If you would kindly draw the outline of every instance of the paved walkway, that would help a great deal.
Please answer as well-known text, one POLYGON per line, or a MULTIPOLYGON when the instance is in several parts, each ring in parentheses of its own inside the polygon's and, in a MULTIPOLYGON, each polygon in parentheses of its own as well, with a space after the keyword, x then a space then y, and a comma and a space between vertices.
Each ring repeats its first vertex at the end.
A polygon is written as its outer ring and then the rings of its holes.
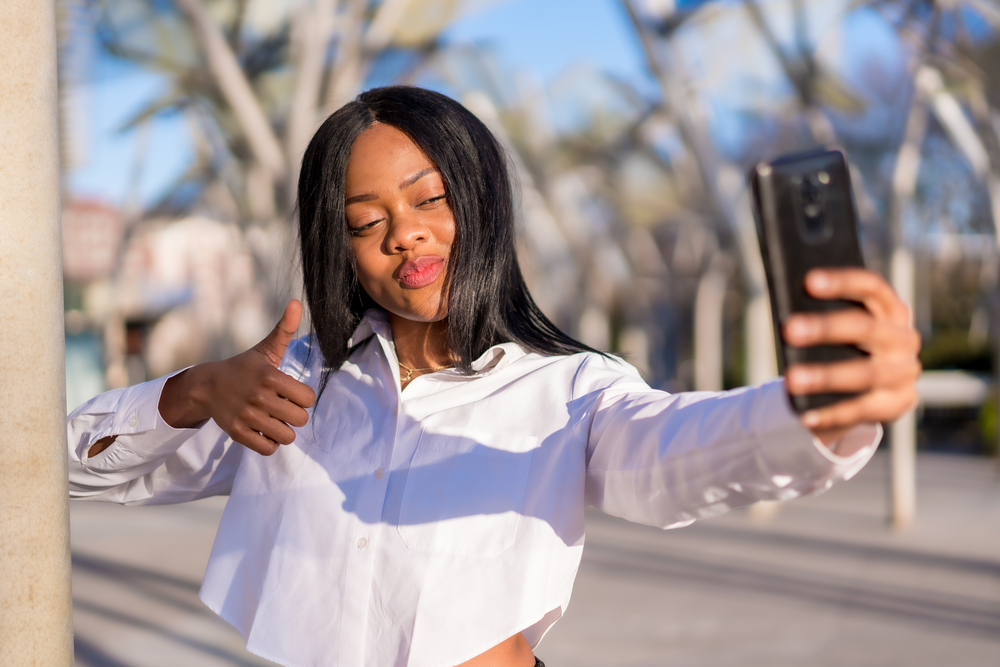
MULTIPOLYGON (((549 667, 827 666, 988 667, 1000 666, 1000 466, 991 460, 922 454, 918 461, 918 524, 905 535, 892 534, 885 521, 887 486, 886 457, 881 453, 857 478, 821 496, 784 504, 769 523, 754 523, 745 511, 665 533, 596 514, 589 515, 587 546, 570 609, 537 650, 549 667)), ((77 665, 93 667, 217 667, 273 664, 244 652, 240 636, 200 604, 196 594, 223 502, 213 499, 176 507, 132 508, 73 502, 74 601, 77 665)))

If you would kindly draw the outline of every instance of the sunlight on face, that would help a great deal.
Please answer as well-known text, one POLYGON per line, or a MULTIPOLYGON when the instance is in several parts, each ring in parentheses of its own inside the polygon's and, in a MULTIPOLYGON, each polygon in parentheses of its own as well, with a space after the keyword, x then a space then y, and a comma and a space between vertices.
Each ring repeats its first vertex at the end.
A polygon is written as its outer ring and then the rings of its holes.
POLYGON ((436 167, 417 145, 403 132, 389 125, 376 124, 360 135, 353 144, 346 174, 345 209, 359 281, 370 296, 391 314, 410 320, 422 322, 440 321, 447 316, 448 261, 455 235, 455 223, 442 178, 436 167))

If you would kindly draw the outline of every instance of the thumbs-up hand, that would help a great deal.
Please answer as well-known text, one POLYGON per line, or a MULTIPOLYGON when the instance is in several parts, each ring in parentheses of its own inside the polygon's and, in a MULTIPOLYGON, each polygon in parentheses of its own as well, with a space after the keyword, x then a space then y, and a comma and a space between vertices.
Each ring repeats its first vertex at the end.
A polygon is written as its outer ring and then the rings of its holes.
POLYGON ((311 388, 277 369, 301 319, 302 306, 296 299, 288 303, 280 321, 262 341, 244 353, 223 361, 201 364, 171 378, 164 386, 159 405, 161 417, 174 428, 187 428, 199 426, 210 418, 235 441, 262 455, 275 453, 279 445, 294 442, 295 434, 291 426, 303 427, 308 421, 306 409, 314 405, 317 396, 311 388))

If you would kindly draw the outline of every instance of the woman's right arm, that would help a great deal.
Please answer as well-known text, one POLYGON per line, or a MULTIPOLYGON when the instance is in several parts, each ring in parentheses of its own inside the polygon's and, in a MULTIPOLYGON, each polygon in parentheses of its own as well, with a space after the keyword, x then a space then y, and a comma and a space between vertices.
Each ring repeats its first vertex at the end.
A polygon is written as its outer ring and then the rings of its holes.
POLYGON ((301 304, 292 300, 275 329, 257 345, 234 358, 195 366, 172 376, 98 396, 76 410, 68 420, 71 495, 125 503, 176 502, 228 492, 243 449, 230 447, 233 441, 265 456, 296 438, 291 426, 304 426, 308 420, 306 409, 315 403, 314 390, 277 369, 301 317, 301 304))

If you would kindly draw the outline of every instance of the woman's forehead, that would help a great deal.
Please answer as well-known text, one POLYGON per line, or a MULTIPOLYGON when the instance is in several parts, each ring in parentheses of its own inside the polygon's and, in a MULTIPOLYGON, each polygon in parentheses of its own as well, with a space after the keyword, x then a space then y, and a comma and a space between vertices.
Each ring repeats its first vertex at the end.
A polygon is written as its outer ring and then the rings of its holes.
POLYGON ((436 171, 436 166, 417 144, 406 134, 393 126, 385 124, 374 124, 357 137, 353 145, 347 167, 345 195, 350 197, 360 191, 379 186, 397 188, 403 185, 408 178, 417 173, 429 169, 436 171))

